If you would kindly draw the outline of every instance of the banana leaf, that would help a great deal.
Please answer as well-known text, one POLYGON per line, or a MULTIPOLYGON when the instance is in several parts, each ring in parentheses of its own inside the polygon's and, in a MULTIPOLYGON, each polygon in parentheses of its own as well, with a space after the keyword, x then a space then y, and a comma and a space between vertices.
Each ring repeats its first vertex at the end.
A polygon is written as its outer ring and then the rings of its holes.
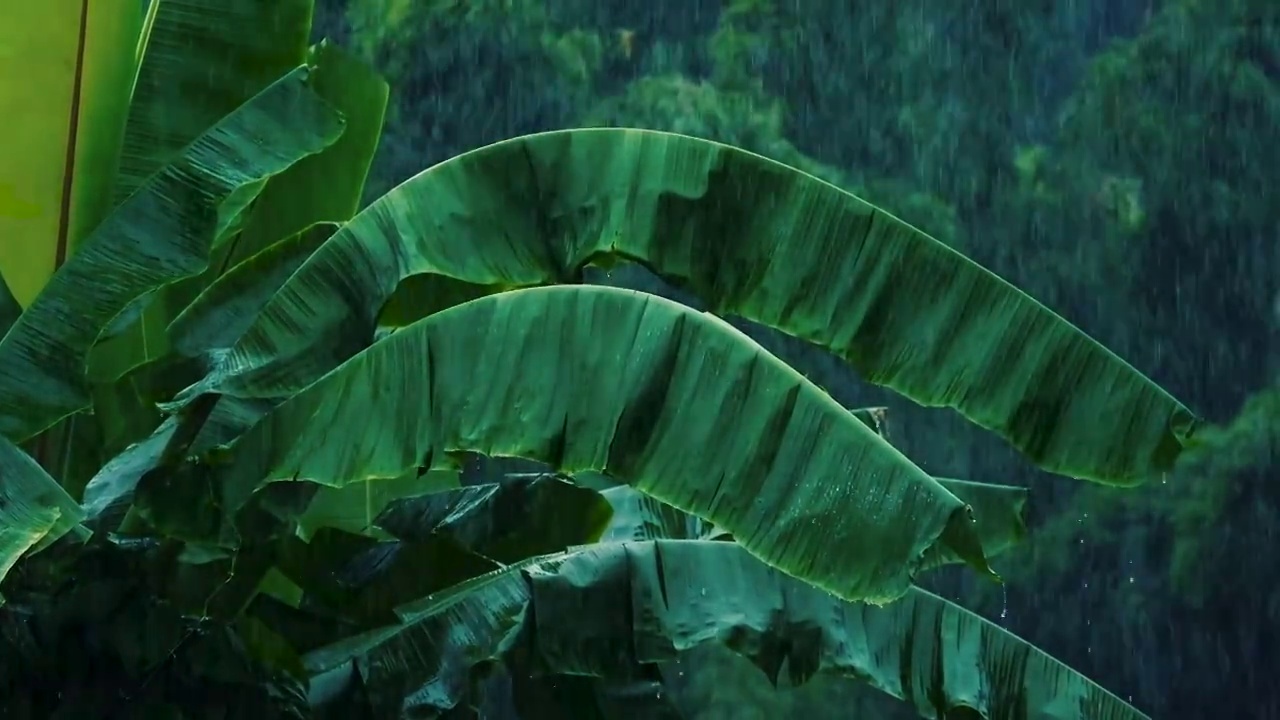
POLYGON ((651 295, 599 286, 566 286, 522 290, 483 298, 427 318, 390 336, 275 408, 225 450, 208 457, 215 496, 205 501, 206 520, 190 524, 220 528, 207 542, 236 543, 235 515, 271 483, 298 479, 335 487, 371 479, 398 477, 412 470, 453 467, 452 456, 464 451, 537 460, 565 473, 596 470, 716 524, 764 561, 848 599, 888 602, 902 595, 934 546, 944 546, 988 574, 969 508, 814 385, 721 319, 651 295))
POLYGON ((453 470, 437 470, 420 473, 416 470, 398 478, 369 480, 337 487, 321 487, 315 494, 305 511, 297 520, 297 533, 304 541, 321 528, 331 528, 388 539, 393 536, 374 522, 393 502, 430 493, 445 495, 447 491, 459 488, 459 472, 453 470))
MULTIPOLYGON (((1027 505, 1029 493, 1026 488, 1014 486, 944 478, 935 478, 940 485, 968 505, 972 510, 975 520, 975 532, 979 538, 986 558, 990 558, 1003 553, 1021 542, 1027 533, 1027 505)), ((948 564, 963 563, 966 559, 944 546, 937 546, 929 551, 922 567, 929 569, 948 564)))
MULTIPOLYGON (((270 297, 306 259, 339 228, 335 223, 318 223, 288 238, 281 240, 246 258, 213 280, 168 326, 169 337, 178 352, 184 352, 189 344, 187 337, 194 328, 216 323, 219 336, 230 342, 248 327, 270 297)), ((188 351, 189 357, 198 354, 188 351)))
POLYGON ((528 571, 534 636, 541 661, 556 672, 607 676, 618 672, 617 664, 651 663, 674 659, 679 652, 710 642, 724 642, 775 678, 786 667, 790 684, 801 684, 820 672, 855 678, 911 704, 923 718, 945 718, 964 710, 982 718, 1031 717, 1049 720, 1140 720, 1146 716, 1071 669, 995 625, 939 597, 914 587, 902 600, 884 607, 847 603, 768 568, 732 543, 667 540, 597 546, 569 557, 549 571, 528 571), (622 606, 630 612, 602 612, 622 606))
POLYGON ((300 158, 319 151, 334 141, 342 130, 341 118, 306 85, 310 69, 301 67, 264 90, 197 139, 171 164, 150 179, 95 230, 82 249, 63 266, 0 343, 0 433, 12 440, 24 440, 90 403, 85 384, 85 357, 104 327, 134 301, 158 287, 201 272, 206 265, 221 206, 234 191, 283 171, 300 158), (146 254, 136 251, 145 242, 146 254))
POLYGON ((559 477, 548 474, 505 478, 502 482, 421 494, 396 500, 385 507, 374 520, 375 525, 400 540, 421 541, 430 536, 445 537, 485 557, 507 564, 597 541, 611 522, 614 504, 599 492, 578 486, 559 477))
POLYGON ((508 288, 579 281, 586 264, 633 260, 702 300, 716 314, 741 316, 822 346, 842 358, 870 382, 887 386, 924 405, 950 407, 1008 441, 1035 463, 1050 471, 1112 484, 1134 485, 1171 468, 1197 423, 1189 409, 1060 316, 965 257, 880 209, 808 174, 742 150, 704 140, 656 131, 597 128, 544 133, 505 141, 458 156, 416 176, 373 203, 305 262, 228 351, 210 342, 192 341, 204 351, 218 350, 216 371, 179 398, 185 403, 204 392, 280 396, 310 383, 372 342, 381 310, 404 280, 418 275, 436 281, 429 303, 383 321, 403 324, 479 294, 508 288))
POLYGON ((0 267, 18 304, 27 307, 57 268, 111 209, 111 185, 116 171, 130 97, 138 69, 137 47, 143 30, 143 5, 137 0, 43 0, 39 2, 6 2, 0 5, 0 113, 6 119, 5 150, 0 163, 0 267))
MULTIPOLYGON (((82 503, 87 523, 95 527, 116 528, 133 499, 137 484, 144 475, 161 467, 166 452, 182 424, 191 421, 183 413, 166 418, 146 439, 133 444, 105 463, 83 488, 82 503)), ((204 453, 215 447, 232 441, 255 423, 272 406, 262 401, 240 401, 225 398, 204 418, 188 451, 193 454, 204 453)))
POLYGON ((902 600, 884 607, 846 602, 766 566, 735 543, 693 540, 661 540, 603 544, 528 562, 476 578, 402 612, 404 622, 358 635, 308 653, 303 659, 313 685, 360 684, 376 718, 445 710, 469 701, 471 669, 483 663, 527 657, 544 673, 612 678, 629 676, 636 667, 673 661, 682 653, 710 643, 724 644, 748 658, 775 680, 797 686, 821 674, 853 678, 910 704, 922 717, 1039 718, 1046 720, 1146 720, 1146 716, 1082 676, 995 625, 939 597, 913 587, 902 600))
MULTIPOLYGON (((279 57, 258 60, 260 40, 247 43, 242 74, 198 74, 215 103, 200 116, 216 109, 227 100, 225 84, 231 82, 239 93, 259 85, 264 72, 289 61, 280 74, 302 61, 315 68, 309 85, 322 99, 342 114, 345 124, 341 137, 320 152, 304 158, 281 173, 239 195, 234 209, 224 214, 210 264, 200 276, 165 288, 126 331, 99 344, 91 360, 91 373, 98 380, 113 380, 133 368, 170 353, 167 327, 191 300, 224 272, 262 250, 319 224, 343 222, 355 215, 380 134, 388 96, 388 84, 369 67, 330 43, 322 42, 305 53, 291 51, 279 57)), ((265 27, 282 24, 290 29, 281 36, 285 46, 306 39, 310 2, 304 12, 297 2, 271 3, 258 0, 233 4, 223 21, 242 21, 246 26, 265 27)), ((184 61, 198 61, 203 57, 197 52, 189 59, 177 54, 180 70, 184 61)))
POLYGON ((309 51, 306 61, 317 68, 313 84, 315 91, 343 115, 346 125, 341 137, 322 152, 302 160, 266 184, 242 230, 223 261, 232 265, 318 223, 344 223, 357 213, 370 167, 379 142, 389 95, 389 85, 374 69, 334 44, 323 40, 309 51))
POLYGON ((310 32, 314 0, 152 0, 150 26, 141 54, 141 62, 125 129, 119 169, 113 188, 116 205, 134 193, 154 174, 172 162, 181 152, 233 111, 305 61, 310 32))
POLYGON ((0 582, 24 553, 42 549, 77 527, 84 513, 72 497, 33 460, 12 443, 0 436, 0 582))
MULTIPOLYGON (((603 490, 602 495, 611 505, 613 512, 612 519, 601 538, 601 542, 666 539, 682 539, 727 540, 733 537, 702 519, 679 510, 628 486, 622 485, 603 490)), ((974 528, 986 559, 992 559, 1018 544, 1026 535, 1026 506, 1028 491, 1020 487, 938 478, 939 484, 972 508, 975 521, 974 528)), ((921 567, 922 571, 950 564, 963 563, 964 559, 941 544, 930 549, 921 567)))

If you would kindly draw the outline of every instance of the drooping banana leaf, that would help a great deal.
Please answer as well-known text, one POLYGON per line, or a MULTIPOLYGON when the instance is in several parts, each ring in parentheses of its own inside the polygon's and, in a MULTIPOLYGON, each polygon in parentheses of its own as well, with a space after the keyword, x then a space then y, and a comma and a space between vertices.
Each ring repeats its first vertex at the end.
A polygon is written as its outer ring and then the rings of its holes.
POLYGON ((303 659, 310 681, 312 707, 328 705, 353 685, 361 687, 374 718, 429 717, 458 707, 469 696, 473 667, 501 657, 519 644, 532 591, 523 574, 524 569, 563 562, 564 554, 548 558, 535 558, 472 579, 414 605, 403 624, 391 625, 348 637, 308 652, 303 659))
POLYGON ((467 672, 478 664, 526 653, 543 673, 625 677, 640 665, 672 661, 682 652, 707 643, 726 643, 777 679, 798 685, 821 673, 857 679, 910 704, 925 718, 964 717, 963 710, 985 720, 1021 717, 1049 720, 1145 720, 1146 716, 1092 682, 999 627, 935 595, 913 587, 902 600, 884 607, 846 602, 766 566, 733 542, 663 540, 602 544, 505 569, 465 583, 404 613, 405 622, 359 635, 308 653, 304 661, 314 681, 359 683, 379 717, 396 717, 397 713, 450 708, 468 698, 467 672))
POLYGON ((985 720, 1020 717, 1048 720, 1138 720, 1147 717, 1094 683, 997 626, 935 595, 914 587, 902 600, 884 607, 848 603, 772 570, 732 543, 669 540, 595 546, 571 556, 550 571, 529 570, 536 647, 547 667, 557 672, 610 675, 619 664, 660 662, 705 642, 726 642, 774 677, 785 664, 795 685, 821 672, 857 678, 912 705, 923 718, 944 718, 964 707, 985 720))
MULTIPOLYGON (((1019 543, 1027 534, 1027 511, 1028 489, 1020 487, 943 478, 935 478, 940 485, 960 499, 973 510, 975 521, 975 531, 980 540, 985 556, 989 559, 1003 553, 1019 543)), ((931 568, 947 564, 964 563, 965 559, 946 547, 938 546, 929 551, 923 567, 931 568)))
POLYGON ((714 313, 744 317, 825 347, 848 362, 867 380, 893 389, 924 405, 950 407, 1004 438, 1043 469, 1102 482, 1130 485, 1171 468, 1197 422, 1184 405, 1058 315, 958 253, 891 215, 815 177, 745 151, 695 138, 651 131, 601 128, 542 133, 482 147, 427 170, 376 201, 313 255, 274 297, 209 377, 184 395, 185 402, 205 391, 276 395, 304 386, 370 343, 380 310, 405 278, 426 274, 441 281, 430 306, 418 308, 417 317, 454 303, 454 297, 508 287, 574 282, 588 263, 630 258, 703 299, 714 313))
POLYGON ((42 549, 77 527, 84 514, 73 498, 33 460, 12 443, 0 436, 0 581, 4 577, 22 555, 29 551, 42 549))
MULTIPOLYGON (((1029 494, 1027 489, 1015 486, 934 477, 941 485, 973 509, 978 534, 986 557, 990 559, 1019 543, 1027 534, 1027 503, 1029 494)), ((885 420, 887 407, 855 409, 851 412, 887 441, 885 420)), ((925 566, 930 568, 948 564, 964 562, 964 559, 942 548, 935 548, 930 554, 925 566)), ((705 539, 678 535, 661 536, 635 539, 705 539)))
POLYGON ((143 26, 142 4, 137 0, 43 0, 39 2, 4 2, 0 7, 0 115, 6 119, 4 151, 0 156, 0 266, 19 305, 28 306, 53 273, 110 209, 111 192, 132 88, 137 72, 137 47, 143 26))
POLYGON ((333 142, 342 130, 341 118, 307 87, 308 69, 301 67, 267 88, 191 144, 174 162, 155 175, 100 225, 77 254, 64 265, 0 343, 0 433, 13 440, 24 440, 88 404, 84 384, 86 354, 105 325, 135 299, 163 285, 200 272, 206 265, 220 206, 235 189, 265 179, 333 142), (145 239, 146 254, 136 252, 145 239))
POLYGON ((731 532, 737 541, 769 563, 849 599, 889 602, 903 593, 931 547, 943 545, 988 573, 968 507, 801 375, 720 319, 648 294, 596 286, 567 286, 521 290, 483 298, 425 319, 390 336, 283 403, 212 461, 217 497, 207 501, 206 515, 224 514, 217 542, 235 542, 231 520, 258 490, 275 481, 299 479, 330 486, 400 476, 413 468, 450 467, 452 455, 465 451, 538 460, 564 472, 598 470, 731 532))
MULTIPOLYGON (((540 517, 561 523, 563 530, 589 529, 570 519, 588 516, 568 510, 571 503, 537 504, 516 501, 540 489, 565 489, 564 484, 548 476, 515 476, 507 484, 467 488, 396 502, 376 522, 403 540, 423 542, 439 527, 471 548, 491 547, 510 535, 511 522, 486 522, 505 503, 524 520, 513 522, 520 527, 540 517), (513 491, 519 493, 508 501, 501 498, 513 491)), ((577 717, 650 717, 638 713, 641 704, 656 717, 680 717, 664 698, 672 694, 651 682, 620 678, 603 679, 566 675, 531 678, 527 662, 511 667, 516 687, 504 689, 517 703, 536 703, 545 713, 535 717, 556 717, 555 712, 571 708, 577 717)), ((601 493, 616 510, 602 541, 630 540, 634 537, 701 537, 710 530, 710 525, 625 486, 616 486, 601 493)), ((547 547, 543 544, 519 543, 525 555, 547 547)), ((424 572, 438 572, 438 563, 420 563, 424 572)), ((435 649, 447 656, 453 648, 447 645, 435 649)), ((531 708, 527 705, 519 705, 523 717, 531 708)), ((589 532, 578 537, 589 539, 599 532, 589 532)), ((984 527, 984 517, 978 516, 978 525, 984 527)), ((545 493, 550 501, 557 493, 545 493)), ((1009 498, 1021 497, 1010 492, 1009 498)))
MULTIPOLYGON (((714 540, 732 538, 702 519, 684 512, 625 485, 606 489, 601 493, 613 508, 613 516, 601 538, 602 542, 663 539, 714 540)), ((976 533, 986 559, 994 558, 1020 542, 1026 534, 1026 505, 1028 490, 1017 487, 938 478, 938 483, 973 509, 976 533)), ((966 561, 940 544, 929 550, 922 570, 966 561)))

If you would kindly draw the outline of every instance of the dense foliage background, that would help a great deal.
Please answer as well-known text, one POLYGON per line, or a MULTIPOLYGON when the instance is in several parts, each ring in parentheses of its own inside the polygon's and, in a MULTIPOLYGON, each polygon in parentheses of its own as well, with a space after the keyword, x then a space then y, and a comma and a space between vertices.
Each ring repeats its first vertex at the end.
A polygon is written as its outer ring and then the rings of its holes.
MULTIPOLYGON (((426 166, 489 142, 536 131, 583 125, 623 125, 676 131, 741 145, 843 185, 957 247, 1064 314, 1218 425, 1180 470, 1159 484, 1123 495, 1038 474, 1004 446, 940 411, 929 411, 865 386, 816 349, 759 332, 760 339, 849 405, 887 404, 899 445, 931 473, 1036 486, 1032 541, 999 562, 1006 587, 944 575, 933 588, 985 613, 1158 717, 1280 717, 1280 690, 1271 678, 1280 661, 1280 569, 1271 556, 1280 528, 1275 480, 1280 391, 1275 382, 1280 306, 1280 4, 1270 0, 990 0, 980 3, 802 0, 326 0, 318 30, 373 60, 393 84, 391 118, 367 193, 374 197, 426 166)), ((847 710, 806 705, 803 691, 775 693, 760 676, 734 672, 735 681, 692 677, 686 691, 704 697, 710 717, 845 717, 847 710)))

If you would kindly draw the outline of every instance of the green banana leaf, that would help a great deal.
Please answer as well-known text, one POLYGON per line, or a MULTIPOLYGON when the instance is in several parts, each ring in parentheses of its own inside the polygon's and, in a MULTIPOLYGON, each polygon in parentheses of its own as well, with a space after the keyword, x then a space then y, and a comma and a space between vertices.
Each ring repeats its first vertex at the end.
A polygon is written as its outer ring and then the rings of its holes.
POLYGON ((347 121, 342 137, 322 152, 303 159, 284 172, 268 181, 226 259, 232 265, 259 252, 284 238, 292 236, 317 223, 343 223, 355 215, 359 207, 368 173, 380 138, 390 91, 387 82, 370 66, 332 43, 323 41, 309 50, 307 63, 317 67, 313 85, 316 92, 340 112, 347 121))
POLYGON ((77 527, 84 514, 73 498, 31 458, 12 443, 0 436, 0 517, 0 582, 21 556, 28 552, 42 549, 77 527))
POLYGON ((596 492, 550 476, 422 494, 393 501, 377 517, 376 526, 390 536, 388 540, 329 527, 317 528, 306 541, 296 536, 285 538, 276 562, 277 569, 303 592, 301 604, 326 607, 329 613, 363 629, 396 621, 395 608, 512 563, 596 541, 610 518, 610 504, 596 492))
MULTIPOLYGON (((392 502, 375 520, 377 527, 408 548, 327 531, 307 547, 294 540, 281 571, 313 597, 312 607, 321 602, 347 622, 362 625, 386 612, 396 597, 403 602, 412 587, 439 587, 442 577, 475 572, 480 567, 466 562, 460 547, 507 563, 519 563, 542 553, 591 542, 601 535, 600 520, 609 520, 604 542, 647 534, 657 539, 664 530, 675 533, 709 527, 705 522, 660 503, 627 486, 612 487, 599 493, 569 484, 550 475, 520 475, 496 484, 425 494, 392 502), (335 568, 342 585, 334 584, 335 568), (360 583, 353 583, 352 575, 361 575, 360 583), (615 509, 610 521, 609 505, 615 509)), ((626 691, 641 692, 645 684, 620 685, 610 680, 600 687, 581 689, 602 705, 615 694, 626 691)), ((564 694, 562 678, 520 689, 523 694, 548 692, 546 685, 555 685, 557 697, 564 694)), ((666 712, 666 704, 656 704, 655 712, 666 712)))
POLYGON ((609 525, 613 514, 613 502, 594 490, 583 488, 554 475, 535 475, 508 478, 499 483, 466 487, 400 499, 388 505, 376 518, 375 525, 400 540, 421 541, 432 535, 447 538, 476 553, 504 564, 518 562, 531 557, 564 550, 572 546, 595 542, 609 525))
POLYGON ((356 534, 367 534, 382 539, 391 539, 391 535, 374 523, 377 517, 393 502, 430 493, 442 493, 459 488, 460 472, 453 470, 433 470, 421 474, 416 470, 398 478, 370 480, 338 487, 320 487, 297 521, 297 535, 307 541, 320 528, 333 528, 356 534))
POLYGON ((115 179, 114 196, 117 205, 146 184, 149 177, 171 163, 185 148, 231 113, 294 68, 304 63, 310 33, 314 0, 152 0, 150 23, 125 128, 118 175, 115 179))
MULTIPOLYGON (((178 352, 184 352, 189 342, 187 338, 193 327, 216 325, 219 336, 230 342, 252 322, 270 297, 269 292, 253 292, 252 289, 268 290, 272 293, 286 281, 308 257, 339 228, 335 223, 318 223, 292 236, 275 243, 243 260, 219 276, 176 316, 168 327, 169 338, 178 352)), ((192 357, 198 353, 185 353, 192 357)))
MULTIPOLYGON (((975 531, 980 540, 985 556, 989 559, 1003 553, 1022 541, 1027 533, 1027 504, 1029 493, 1027 489, 1022 487, 943 478, 935 478, 939 484, 970 507, 975 519, 975 531)), ((936 546, 929 550, 922 567, 928 569, 947 564, 964 563, 965 559, 946 546, 936 546)))
MULTIPOLYGON (((613 518, 601 538, 601 542, 612 542, 661 539, 686 539, 725 540, 733 537, 699 517, 688 514, 628 486, 623 485, 605 489, 601 493, 613 508, 613 518)), ((1025 488, 938 478, 940 485, 972 508, 975 521, 975 529, 985 557, 990 560, 1018 544, 1026 535, 1026 505, 1028 492, 1025 488)), ((921 571, 966 561, 943 545, 935 545, 928 553, 921 567, 921 571)))
POLYGON ((1147 717, 1092 682, 995 625, 939 597, 914 587, 899 602, 883 607, 845 602, 764 565, 735 543, 692 540, 661 540, 604 544, 530 561, 471 580, 401 613, 405 621, 314 650, 303 657, 314 687, 358 682, 378 717, 452 708, 468 699, 470 668, 488 661, 528 656, 543 673, 625 678, 638 665, 674 661, 681 653, 709 643, 726 643, 778 681, 799 685, 822 673, 853 678, 912 705, 922 717, 1039 718, 1046 720, 1143 720, 1147 717))
MULTIPOLYGON (((91 375, 100 380, 114 380, 132 368, 170 353, 167 327, 201 290, 206 289, 222 272, 274 244, 296 236, 319 223, 343 223, 355 215, 380 134, 389 92, 386 82, 371 68, 330 43, 322 42, 305 53, 305 63, 315 68, 309 86, 347 121, 340 138, 321 151, 301 160, 264 183, 253 184, 231 212, 236 217, 224 217, 210 264, 200 276, 166 287, 128 331, 99 343, 90 362, 91 375)), ((273 4, 255 0, 252 18, 240 13, 239 19, 254 26, 282 22, 292 28, 285 36, 306 38, 306 25, 295 26, 300 16, 294 3, 273 4)), ((259 66, 254 65, 239 81, 246 89, 257 86, 264 66, 269 69, 294 55, 290 54, 259 66)), ((234 78, 213 75, 206 78, 212 92, 234 78)))
MULTIPOLYGON (((140 442, 133 444, 104 464, 85 486, 82 495, 82 505, 87 523, 94 527, 116 528, 133 499, 137 485, 144 475, 161 467, 165 460, 165 453, 183 423, 191 420, 181 413, 165 419, 154 432, 140 442)), ((201 454, 233 440, 254 424, 272 405, 263 401, 243 401, 227 398, 220 401, 203 421, 188 451, 193 454, 201 454)), ((334 501, 321 499, 320 492, 312 503, 334 501)), ((309 518, 308 523, 317 523, 316 518, 309 518)))
POLYGON ((202 271, 206 265, 220 206, 234 190, 281 172, 302 157, 319 151, 334 141, 342 130, 341 118, 307 86, 309 68, 301 67, 267 88, 191 144, 174 162, 150 179, 95 230, 82 249, 63 266, 0 343, 0 433, 14 441, 26 439, 89 404, 85 383, 85 363, 88 351, 104 327, 135 300, 158 287, 202 271), (135 253, 140 237, 147 239, 147 254, 135 253))
MULTIPOLYGON (((350 636, 307 652, 302 658, 309 680, 311 706, 328 707, 343 697, 353 685, 360 688, 365 704, 377 718, 406 717, 433 717, 459 706, 468 696, 474 667, 501 657, 519 646, 532 593, 523 571, 534 568, 553 567, 568 555, 562 554, 550 557, 538 557, 474 578, 401 610, 402 622, 350 636)), ((584 612, 575 621, 589 619, 584 612)))
MULTIPOLYGON (((1025 488, 1014 486, 935 477, 937 482, 972 508, 976 523, 975 528, 985 555, 989 559, 1001 554, 1020 542, 1027 535, 1027 504, 1029 493, 1025 488)), ((856 408, 851 413, 888 442, 886 421, 887 407, 856 408)), ((931 550, 924 566, 931 568, 947 564, 962 563, 964 559, 941 545, 931 550)), ((632 539, 704 539, 675 535, 645 538, 637 537, 632 539)))
MULTIPOLYGON (((577 282, 586 264, 635 259, 671 283, 697 295, 717 314, 741 316, 818 344, 844 359, 868 381, 887 386, 924 405, 953 407, 973 422, 996 433, 1046 470, 1107 483, 1132 485, 1171 468, 1197 423, 1190 411, 1125 362, 1026 294, 913 227, 822 180, 745 151, 692 137, 642 130, 599 128, 551 132, 509 140, 461 155, 414 177, 371 205, 316 252, 271 299, 249 330, 219 360, 217 369, 180 399, 185 403, 207 390, 238 395, 282 396, 313 381, 370 343, 380 310, 407 277, 439 279, 432 303, 397 321, 403 324, 472 295, 511 287, 577 282)), ((197 342, 205 350, 225 349, 197 342)))
POLYGON ((943 718, 965 708, 982 718, 1032 717, 1047 720, 1138 720, 1147 717, 1092 682, 995 625, 935 595, 914 587, 903 599, 885 608, 847 603, 768 568, 733 543, 665 540, 596 546, 569 557, 548 572, 533 568, 527 573, 537 650, 547 667, 561 673, 611 675, 621 663, 650 663, 673 659, 680 652, 708 642, 726 642, 776 679, 781 668, 788 668, 792 685, 802 683, 821 672, 856 678, 911 704, 923 718, 943 718), (605 612, 605 608, 630 607, 630 612, 605 612))
POLYGON ((298 479, 334 487, 375 478, 399 477, 412 469, 451 467, 453 454, 466 451, 539 460, 563 472, 600 471, 719 526, 767 562, 845 598, 887 603, 903 594, 931 547, 942 545, 989 573, 967 506, 807 380, 721 319, 651 295, 599 286, 566 286, 520 290, 483 298, 427 318, 390 336, 275 408, 224 451, 210 457, 215 497, 205 502, 205 515, 224 517, 191 524, 222 528, 209 540, 235 544, 234 516, 268 483, 298 479))
POLYGON ((137 48, 143 29, 143 5, 137 0, 43 0, 39 2, 0 2, 0 115, 6 119, 4 154, 0 157, 0 267, 18 304, 27 307, 57 268, 111 209, 111 185, 116 171, 131 92, 138 71, 137 48))

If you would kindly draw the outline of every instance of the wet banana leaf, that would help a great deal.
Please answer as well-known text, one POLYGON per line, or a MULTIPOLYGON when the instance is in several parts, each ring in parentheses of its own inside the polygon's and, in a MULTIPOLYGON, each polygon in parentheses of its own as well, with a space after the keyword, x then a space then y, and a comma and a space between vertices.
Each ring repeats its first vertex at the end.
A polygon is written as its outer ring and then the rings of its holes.
POLYGON ((216 498, 208 508, 226 514, 216 541, 229 542, 233 515, 270 482, 299 479, 330 486, 400 476, 415 468, 449 467, 459 451, 539 460, 563 472, 602 471, 676 507, 713 522, 766 562, 848 599, 888 602, 902 595, 930 549, 941 544, 988 573, 968 507, 806 379, 721 319, 655 296, 597 285, 525 289, 483 298, 432 316, 390 336, 280 405, 211 462, 217 474, 216 498))
MULTIPOLYGON (((182 413, 166 418, 149 436, 127 448, 104 464, 85 486, 82 497, 82 505, 88 523, 95 527, 116 528, 133 499, 136 488, 142 477, 162 465, 165 453, 182 423, 190 421, 182 413)), ((271 408, 271 404, 264 401, 243 401, 227 398, 219 402, 203 421, 189 450, 193 454, 204 453, 212 448, 232 441, 250 427, 271 408)), ((322 503, 322 507, 333 500, 321 500, 322 493, 318 493, 312 504, 322 503)), ((318 526, 323 520, 311 519, 318 526)), ((362 490, 360 510, 364 508, 362 490)))
POLYGON ((198 295, 168 326, 168 336, 177 350, 193 357, 197 352, 185 352, 190 344, 188 338, 195 327, 216 335, 220 341, 231 343, 248 327, 271 296, 306 259, 339 228, 336 223, 318 223, 290 237, 279 241, 243 260, 219 276, 198 295))
POLYGON ((578 486, 552 475, 510 478, 500 483, 466 487, 397 500, 386 507, 376 518, 375 525, 401 540, 422 541, 432 534, 445 537, 485 557, 507 564, 567 549, 572 546, 595 542, 609 525, 613 512, 610 501, 599 492, 578 486))
MULTIPOLYGON (((167 328, 194 296, 227 271, 258 252, 324 223, 344 222, 355 214, 380 134, 388 96, 388 85, 374 70, 330 43, 323 42, 304 53, 289 52, 274 58, 256 58, 262 51, 253 40, 239 50, 248 53, 248 69, 239 76, 214 74, 201 76, 210 91, 228 91, 223 86, 229 82, 238 93, 258 86, 265 72, 296 56, 277 72, 278 76, 303 61, 314 69, 309 86, 326 102, 344 116, 345 124, 341 137, 318 153, 305 157, 281 173, 239 195, 231 218, 224 216, 209 267, 199 276, 162 290, 128 331, 102 342, 95 350, 90 372, 109 381, 146 361, 165 356, 171 350, 167 328)), ((305 41, 308 25, 299 20, 310 16, 295 2, 242 1, 226 10, 227 17, 257 28, 281 23, 291 29, 283 35, 287 47, 295 36, 305 41)), ((212 93, 218 101, 209 111, 227 99, 217 92, 212 93)), ((202 60, 199 51, 186 60, 202 60)))
POLYGON ((324 41, 310 49, 306 61, 317 68, 313 84, 315 91, 343 115, 347 123, 341 137, 324 151, 302 160, 267 183, 224 262, 232 265, 318 223, 342 223, 354 216, 362 198, 366 179, 380 138, 389 95, 389 85, 374 69, 334 44, 324 41))
POLYGON ((578 281, 587 263, 635 259, 674 285, 695 293, 716 314, 741 316, 815 343, 843 358, 867 380, 893 389, 923 405, 951 407, 1000 436, 1046 470, 1107 483, 1133 485, 1171 468, 1197 422, 1188 409, 1128 364, 1038 302, 943 244, 885 212, 811 175, 736 148, 676 134, 630 129, 597 128, 544 133, 498 143, 451 159, 412 178, 367 208, 314 254, 273 298, 208 378, 183 396, 184 403, 203 391, 280 396, 306 385, 370 343, 380 311, 404 279, 424 275, 441 281, 428 306, 395 321, 403 323, 491 289, 578 281))
POLYGON ((64 265, 0 343, 0 433, 12 440, 24 440, 88 404, 85 377, 86 355, 103 328, 133 301, 160 286, 201 272, 206 265, 221 204, 237 189, 279 173, 302 157, 319 151, 335 140, 342 130, 341 118, 307 86, 308 68, 302 67, 287 75, 236 110, 185 149, 177 159, 148 181, 96 229, 83 248, 64 265), (147 253, 136 252, 140 238, 145 239, 147 253))
POLYGON ((1049 720, 1144 720, 1146 716, 1081 675, 999 627, 935 595, 914 587, 901 601, 882 607, 848 603, 767 567, 732 543, 669 540, 595 546, 571 556, 549 571, 529 570, 536 647, 547 667, 556 672, 607 676, 619 672, 618 665, 661 662, 704 643, 725 641, 776 680, 781 667, 787 667, 791 684, 801 684, 820 672, 855 678, 910 704, 924 718, 944 718, 965 710, 987 720, 1021 717, 1049 720))
POLYGON ((151 5, 150 25, 125 129, 119 171, 113 188, 116 205, 145 185, 149 177, 171 163, 188 145, 204 135, 221 120, 305 60, 311 27, 313 0, 155 0, 151 5))
POLYGON ((111 195, 132 88, 138 69, 137 47, 143 30, 143 4, 136 0, 51 0, 39 2, 5 2, 0 7, 0 92, 0 115, 6 118, 4 155, 0 156, 0 267, 15 298, 23 306, 29 305, 59 265, 65 261, 111 208, 111 195))
MULTIPOLYGON (((730 535, 698 517, 688 514, 628 486, 618 486, 603 490, 601 494, 612 505, 613 515, 601 538, 601 542, 616 542, 665 539, 722 540, 732 539, 730 535)), ((938 478, 938 483, 972 508, 975 520, 975 529, 985 557, 991 560, 1020 542, 1026 535, 1026 505, 1028 490, 1017 487, 938 478)), ((921 569, 928 569, 966 561, 940 544, 930 550, 921 569)))
POLYGON ((23 555, 29 551, 42 549, 76 528, 83 517, 83 512, 73 498, 33 460, 12 443, 0 436, 0 581, 23 555))
MULTIPOLYGON (((935 478, 939 484, 964 502, 972 509, 975 520, 975 531, 979 538, 986 558, 991 558, 1003 553, 1022 541, 1027 536, 1027 505, 1029 494, 1028 489, 1020 487, 943 478, 935 478)), ((964 563, 965 559, 946 547, 939 546, 930 550, 924 566, 930 568, 947 564, 964 563)))
POLYGON ((320 528, 332 528, 387 539, 393 537, 375 522, 381 513, 393 502, 427 494, 441 494, 458 488, 460 472, 453 470, 434 470, 421 473, 415 470, 400 477, 389 479, 379 479, 336 487, 322 487, 315 494, 303 515, 297 519, 299 538, 308 539, 320 528))
POLYGON ((631 676, 639 665, 667 662, 700 645, 725 642, 777 681, 797 686, 823 673, 856 679, 910 704, 922 717, 1039 718, 1046 720, 1146 720, 1147 716, 1029 644, 964 609, 916 587, 901 600, 885 607, 846 602, 764 565, 738 545, 729 542, 662 540, 603 544, 525 563, 478 578, 425 601, 399 623, 313 650, 303 660, 314 682, 359 683, 379 718, 428 709, 444 710, 465 701, 470 690, 466 675, 475 665, 528 652, 542 673, 614 678, 631 676))
POLYGON ((432 717, 464 704, 470 694, 473 667, 504 656, 519 644, 532 592, 523 573, 525 569, 563 562, 564 554, 548 558, 535 558, 477 577, 400 611, 405 621, 348 637, 308 652, 302 659, 310 680, 312 706, 322 706, 358 686, 375 718, 432 717))

